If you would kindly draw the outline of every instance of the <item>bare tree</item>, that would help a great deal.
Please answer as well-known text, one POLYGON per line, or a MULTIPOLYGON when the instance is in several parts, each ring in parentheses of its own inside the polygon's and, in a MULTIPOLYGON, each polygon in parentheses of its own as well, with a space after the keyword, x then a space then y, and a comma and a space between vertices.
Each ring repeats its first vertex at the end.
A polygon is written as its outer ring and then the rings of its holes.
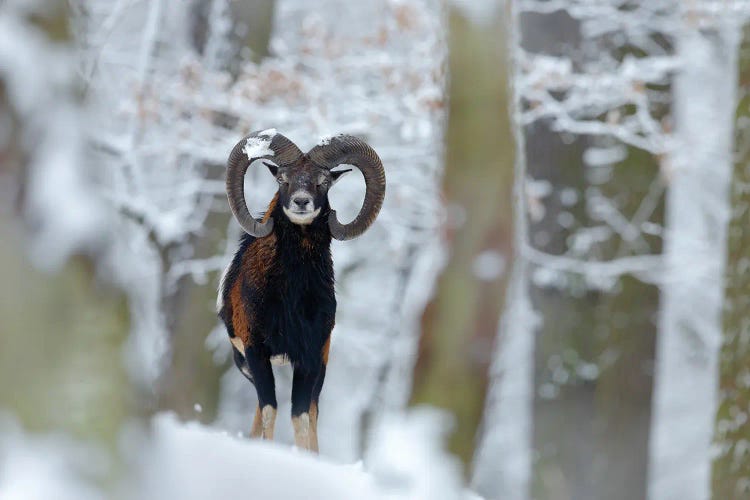
MULTIPOLYGON (((750 400, 748 393, 748 361, 750 354, 748 350, 748 312, 750 308, 750 274, 748 270, 750 211, 750 173, 749 164, 750 138, 748 124, 750 113, 750 97, 748 84, 750 77, 750 25, 746 24, 742 30, 737 61, 737 76, 738 92, 734 117, 734 155, 731 188, 731 211, 727 234, 726 252, 727 256, 722 316, 723 332, 718 362, 719 366, 718 405, 714 435, 714 449, 718 450, 712 466, 711 497, 717 499, 745 499, 750 493, 750 464, 747 447, 750 442, 750 424, 747 417, 747 411, 750 400)), ((747 17, 741 16, 734 22, 747 24, 747 17)))
POLYGON ((662 278, 662 306, 660 314, 652 431, 649 498, 707 498, 710 487, 710 453, 716 404, 716 389, 725 268, 726 242, 730 201, 732 118, 735 109, 738 26, 733 14, 713 9, 711 2, 684 5, 680 12, 681 29, 676 36, 680 67, 675 78, 674 105, 675 138, 666 171, 669 182, 665 244, 665 269, 662 278))

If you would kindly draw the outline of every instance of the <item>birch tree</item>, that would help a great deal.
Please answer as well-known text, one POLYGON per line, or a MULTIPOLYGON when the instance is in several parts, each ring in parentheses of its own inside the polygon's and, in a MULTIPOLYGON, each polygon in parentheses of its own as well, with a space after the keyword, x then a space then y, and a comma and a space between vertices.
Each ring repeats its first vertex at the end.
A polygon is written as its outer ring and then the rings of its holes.
POLYGON ((675 144, 669 160, 665 260, 660 317, 652 430, 649 497, 653 499, 703 499, 709 497, 711 444, 717 396, 716 390, 724 282, 727 228, 729 217, 729 188, 732 172, 731 143, 736 90, 738 27, 735 16, 740 12, 725 11, 708 2, 682 5, 677 43, 680 66, 675 78, 674 104, 675 144))
POLYGON ((748 449, 750 442, 750 424, 747 419, 750 400, 748 392, 750 369, 748 363, 750 356, 748 337, 750 330, 748 315, 750 308, 750 235, 750 168, 750 138, 748 124, 750 116, 750 27, 747 23, 747 17, 741 16, 737 22, 746 23, 742 31, 737 62, 738 71, 737 78, 738 92, 734 123, 734 153, 731 189, 731 212, 727 235, 727 256, 722 317, 723 333, 719 358, 718 408, 714 433, 715 448, 718 452, 712 463, 711 499, 736 499, 747 498, 750 493, 750 463, 748 449))

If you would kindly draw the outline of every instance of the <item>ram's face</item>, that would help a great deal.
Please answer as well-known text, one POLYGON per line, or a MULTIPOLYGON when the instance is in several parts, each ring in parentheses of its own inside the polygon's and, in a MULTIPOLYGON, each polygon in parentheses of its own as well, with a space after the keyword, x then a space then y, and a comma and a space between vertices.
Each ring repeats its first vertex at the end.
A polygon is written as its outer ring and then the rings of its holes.
POLYGON ((293 167, 278 167, 268 164, 267 165, 279 185, 279 201, 285 214, 291 222, 301 225, 307 225, 313 222, 327 204, 328 189, 348 170, 333 172, 310 163, 293 167))

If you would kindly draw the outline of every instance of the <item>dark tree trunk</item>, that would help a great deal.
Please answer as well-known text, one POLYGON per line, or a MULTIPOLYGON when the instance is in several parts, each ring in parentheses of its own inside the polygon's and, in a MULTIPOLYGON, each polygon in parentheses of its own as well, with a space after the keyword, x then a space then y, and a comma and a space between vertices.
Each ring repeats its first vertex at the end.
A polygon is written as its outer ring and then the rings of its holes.
POLYGON ((475 436, 482 412, 492 343, 496 334, 510 254, 512 165, 513 140, 510 128, 504 40, 499 20, 482 26, 473 24, 454 10, 450 17, 450 106, 446 139, 447 145, 444 190, 450 218, 446 229, 450 258, 438 282, 435 295, 428 305, 423 318, 423 331, 415 374, 412 403, 426 403, 450 410, 457 417, 450 441, 450 449, 468 463, 474 452, 475 436))

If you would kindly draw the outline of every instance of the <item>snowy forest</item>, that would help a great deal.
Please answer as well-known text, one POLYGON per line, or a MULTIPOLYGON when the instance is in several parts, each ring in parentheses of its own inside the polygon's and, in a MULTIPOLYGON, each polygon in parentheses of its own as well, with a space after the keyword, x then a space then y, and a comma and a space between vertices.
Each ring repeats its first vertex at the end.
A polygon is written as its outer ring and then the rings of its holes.
MULTIPOLYGON (((0 0, 0 499, 286 499, 721 500, 750 499, 750 0, 0 0), (217 289, 244 233, 227 205, 226 160, 237 141, 254 131, 274 128, 306 151, 337 133, 367 140, 383 161, 388 187, 380 215, 360 238, 332 243, 337 310, 318 422, 319 455, 296 448, 291 416, 292 367, 274 367, 279 412, 273 441, 250 438, 257 393, 234 364, 226 328, 216 315, 217 289)), ((330 189, 331 204, 346 223, 356 216, 365 194, 364 177, 356 169, 330 189)), ((260 218, 278 187, 265 168, 251 168, 244 179, 250 213, 260 218)))

